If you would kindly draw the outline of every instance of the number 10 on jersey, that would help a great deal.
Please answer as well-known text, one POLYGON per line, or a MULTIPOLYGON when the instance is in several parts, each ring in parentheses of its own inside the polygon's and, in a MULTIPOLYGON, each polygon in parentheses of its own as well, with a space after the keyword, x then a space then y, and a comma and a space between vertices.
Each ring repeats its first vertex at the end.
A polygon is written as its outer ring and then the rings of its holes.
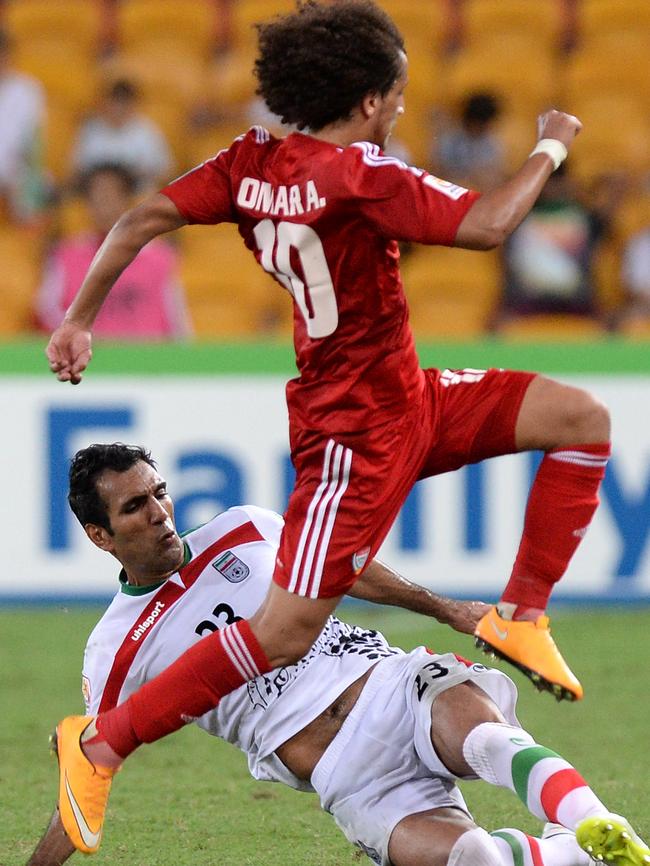
POLYGON ((326 337, 334 332, 338 324, 338 310, 333 284, 321 241, 316 232, 307 225, 282 221, 277 224, 266 218, 255 226, 254 235, 261 254, 261 265, 269 273, 274 274, 278 280, 292 295, 305 321, 309 337, 316 339, 326 337), (299 259, 304 281, 295 273, 291 263, 291 252, 293 248, 299 259))

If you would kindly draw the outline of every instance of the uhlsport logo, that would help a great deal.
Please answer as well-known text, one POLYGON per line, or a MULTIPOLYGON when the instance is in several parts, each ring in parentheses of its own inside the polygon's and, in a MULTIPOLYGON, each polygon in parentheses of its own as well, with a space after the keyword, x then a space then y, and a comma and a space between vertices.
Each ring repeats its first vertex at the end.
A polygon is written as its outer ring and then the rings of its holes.
POLYGON ((229 550, 220 556, 217 560, 212 563, 212 566, 219 572, 229 581, 233 583, 237 583, 242 581, 247 578, 250 572, 249 567, 229 550))
POLYGON ((140 639, 154 623, 166 605, 162 601, 157 601, 155 606, 149 615, 140 623, 136 626, 131 636, 131 640, 135 642, 139 641, 140 639))

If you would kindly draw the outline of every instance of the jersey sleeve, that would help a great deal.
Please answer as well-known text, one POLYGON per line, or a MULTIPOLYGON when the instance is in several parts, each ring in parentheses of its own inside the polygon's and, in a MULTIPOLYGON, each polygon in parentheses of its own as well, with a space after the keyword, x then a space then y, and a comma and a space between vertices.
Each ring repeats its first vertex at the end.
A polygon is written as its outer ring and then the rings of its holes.
POLYGON ((351 146, 356 156, 348 162, 347 184, 350 194, 355 198, 362 213, 373 225, 377 231, 392 239, 426 244, 453 245, 459 225, 480 194, 438 178, 420 169, 408 165, 400 160, 382 155, 377 145, 362 142, 351 146))
POLYGON ((173 202, 183 217, 191 224, 215 224, 223 222, 237 222, 237 217, 233 199, 230 172, 231 162, 240 140, 236 140, 230 148, 221 151, 215 156, 176 179, 159 191, 173 202))
POLYGON ((277 547, 279 543, 284 523, 282 516, 275 512, 268 509, 253 505, 233 506, 232 511, 238 510, 243 511, 255 526, 265 540, 277 547))

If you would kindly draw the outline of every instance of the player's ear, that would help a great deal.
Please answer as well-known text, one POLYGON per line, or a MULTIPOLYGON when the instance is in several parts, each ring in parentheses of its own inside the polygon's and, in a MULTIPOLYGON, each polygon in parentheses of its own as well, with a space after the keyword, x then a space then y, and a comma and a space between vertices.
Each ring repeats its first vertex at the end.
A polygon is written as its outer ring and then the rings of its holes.
POLYGON ((84 526, 84 531, 91 542, 101 549, 110 552, 112 549, 112 536, 105 528, 95 524, 89 523, 84 526))
POLYGON ((373 117, 378 109, 379 95, 377 92, 371 92, 362 99, 360 107, 363 115, 367 120, 373 117))

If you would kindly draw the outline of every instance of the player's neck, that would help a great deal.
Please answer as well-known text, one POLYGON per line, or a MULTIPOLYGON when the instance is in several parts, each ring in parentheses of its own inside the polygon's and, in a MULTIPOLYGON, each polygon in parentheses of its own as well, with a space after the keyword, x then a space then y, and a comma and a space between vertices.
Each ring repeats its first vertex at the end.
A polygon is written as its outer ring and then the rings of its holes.
POLYGON ((308 133, 314 138, 342 147, 346 147, 355 142, 362 141, 373 141, 373 131, 367 121, 361 119, 355 116, 351 120, 345 121, 338 121, 324 127, 317 131, 308 133))

